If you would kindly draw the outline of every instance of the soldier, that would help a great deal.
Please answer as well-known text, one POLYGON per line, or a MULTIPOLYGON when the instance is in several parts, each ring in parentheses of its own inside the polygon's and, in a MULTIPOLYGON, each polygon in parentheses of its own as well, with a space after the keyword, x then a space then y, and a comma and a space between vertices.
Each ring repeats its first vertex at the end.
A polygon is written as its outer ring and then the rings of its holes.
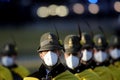
POLYGON ((64 41, 65 55, 64 53, 66 65, 69 71, 70 71, 75 74, 76 73, 82 72, 80 71, 83 70, 79 68, 80 66, 80 59, 82 55, 81 56, 80 49, 81 47, 80 42, 80 38, 78 36, 74 35, 70 35, 66 36, 64 41))
POLYGON ((81 62, 81 66, 84 66, 81 68, 85 69, 89 69, 88 68, 94 69, 95 67, 94 61, 93 58, 93 48, 94 44, 91 37, 88 33, 84 32, 83 32, 81 37, 81 41, 80 42, 82 46, 81 51, 82 55, 81 62))
POLYGON ((111 55, 112 58, 115 58, 111 61, 113 61, 114 66, 117 66, 115 67, 120 68, 120 56, 119 58, 120 54, 120 36, 119 31, 120 33, 120 27, 119 26, 115 28, 115 30, 114 34, 110 39, 110 43, 109 41, 110 46, 109 47, 109 51, 111 55), (113 56, 113 54, 114 54, 114 55, 113 56))
POLYGON ((29 74, 29 71, 25 68, 22 66, 17 65, 16 61, 17 53, 16 46, 14 44, 10 43, 6 44, 5 44, 1 53, 2 57, 1 55, 1 60, 2 64, 5 68, 9 69, 10 73, 11 72, 13 79, 14 80, 23 80, 21 79, 29 74))
MULTIPOLYGON (((9 70, 1 65, 0 66, 0 80, 13 80, 12 76, 9 70), (6 74, 7 74, 7 75, 6 76, 6 74)), ((1 58, 1 53, 0 56, 1 58)))
POLYGON ((120 38, 116 35, 112 35, 109 42, 109 52, 111 59, 110 58, 111 63, 115 65, 116 67, 120 67, 120 38))
POLYGON ((108 67, 110 68, 108 69, 111 69, 114 74, 114 75, 118 76, 117 77, 116 76, 117 80, 120 80, 120 76, 119 78, 120 74, 120 38, 116 35, 112 35, 109 42, 109 48, 110 62, 111 63, 108 67))
POLYGON ((96 36, 95 34, 93 41, 94 39, 94 45, 95 43, 94 48, 94 59, 97 67, 98 66, 108 66, 109 65, 108 61, 109 63, 108 59, 108 55, 106 51, 107 51, 108 44, 105 37, 103 37, 105 36, 101 34, 97 34, 96 36))
POLYGON ((79 78, 79 80, 101 80, 99 76, 93 71, 90 69, 81 68, 84 66, 81 66, 81 61, 80 63, 81 57, 83 57, 82 53, 80 51, 81 46, 80 43, 80 38, 78 36, 74 35, 69 35, 65 37, 64 44, 65 51, 64 56, 65 56, 66 66, 70 72, 71 71, 74 75, 75 73, 75 76, 79 78))
POLYGON ((108 55, 107 50, 108 45, 105 37, 103 36, 105 35, 99 34, 97 35, 95 35, 94 38, 94 44, 95 42, 94 51, 94 59, 97 67, 95 69, 94 67, 94 72, 95 72, 102 78, 100 79, 107 80, 119 80, 119 74, 116 75, 115 73, 118 71, 114 68, 113 67, 109 67, 110 63, 109 64, 109 59, 108 55))
POLYGON ((57 35, 55 35, 51 33, 46 33, 42 35, 40 41, 40 48, 38 50, 39 56, 41 59, 42 63, 39 69, 40 70, 32 74, 27 77, 24 78, 24 80, 78 80, 73 74, 66 70, 66 68, 61 64, 60 60, 60 56, 62 53, 61 49, 62 51, 62 49, 58 40, 56 36, 57 35))

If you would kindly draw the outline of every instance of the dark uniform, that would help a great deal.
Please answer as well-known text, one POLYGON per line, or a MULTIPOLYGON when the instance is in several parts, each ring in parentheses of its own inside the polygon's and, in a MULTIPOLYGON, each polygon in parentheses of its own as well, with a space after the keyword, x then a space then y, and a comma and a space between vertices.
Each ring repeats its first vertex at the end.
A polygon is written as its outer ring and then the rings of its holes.
MULTIPOLYGON (((62 64, 60 64, 57 66, 47 74, 46 69, 46 67, 42 64, 39 69, 40 70, 28 76, 38 78, 40 80, 48 78, 48 79, 51 78, 49 79, 54 78, 67 70, 66 69, 62 64)), ((70 75, 63 75, 67 77, 68 76, 70 75)), ((66 79, 67 79, 67 78, 66 77, 66 79)))
MULTIPOLYGON (((76 77, 71 73, 67 70, 66 69, 63 65, 63 63, 62 65, 58 56, 58 61, 53 65, 49 66, 48 62, 52 60, 55 61, 56 61, 55 58, 56 58, 55 55, 59 53, 58 52, 62 49, 57 38, 54 34, 50 33, 46 33, 42 35, 40 41, 40 48, 38 50, 40 57, 42 61, 42 65, 40 67, 38 71, 32 74, 27 77, 24 78, 24 80, 78 80, 77 77, 76 77), (46 58, 50 59, 49 61, 45 62, 45 60, 46 58), (41 57, 41 55, 43 55, 44 53, 44 56, 41 57), (54 57, 51 56, 54 55, 54 57)), ((51 64, 53 64, 52 61, 51 64)), ((59 54, 61 54, 60 52, 59 54)))

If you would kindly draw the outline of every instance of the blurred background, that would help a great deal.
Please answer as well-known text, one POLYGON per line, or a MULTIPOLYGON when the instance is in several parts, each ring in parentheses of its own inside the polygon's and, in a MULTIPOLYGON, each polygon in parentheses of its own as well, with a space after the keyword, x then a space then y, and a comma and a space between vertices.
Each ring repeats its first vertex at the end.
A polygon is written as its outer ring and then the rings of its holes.
POLYGON ((42 34, 46 32, 52 32, 56 34, 54 27, 55 25, 58 30, 59 35, 61 40, 64 40, 64 37, 69 34, 78 34, 78 24, 80 25, 82 32, 86 31, 86 32, 90 33, 92 28, 92 30, 94 34, 101 33, 99 29, 98 30, 98 26, 101 26, 106 34, 108 39, 113 33, 117 33, 119 36, 120 26, 120 0, 0 0, 0 47, 2 47, 5 43, 10 42, 16 41, 18 50, 18 58, 17 62, 21 65, 25 66, 26 67, 32 72, 36 71, 40 65, 40 60, 37 51, 37 49, 39 45, 39 40, 42 34), (88 27, 91 26, 91 29, 88 27))

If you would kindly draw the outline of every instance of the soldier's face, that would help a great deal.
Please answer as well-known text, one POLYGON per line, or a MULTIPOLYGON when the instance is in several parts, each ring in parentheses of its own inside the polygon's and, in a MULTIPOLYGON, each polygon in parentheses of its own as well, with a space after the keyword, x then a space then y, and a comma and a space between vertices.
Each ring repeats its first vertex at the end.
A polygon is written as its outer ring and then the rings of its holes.
POLYGON ((80 60, 80 54, 79 56, 80 52, 78 52, 76 53, 73 54, 75 55, 66 53, 64 54, 65 56, 66 65, 71 69, 74 69, 79 66, 80 60))

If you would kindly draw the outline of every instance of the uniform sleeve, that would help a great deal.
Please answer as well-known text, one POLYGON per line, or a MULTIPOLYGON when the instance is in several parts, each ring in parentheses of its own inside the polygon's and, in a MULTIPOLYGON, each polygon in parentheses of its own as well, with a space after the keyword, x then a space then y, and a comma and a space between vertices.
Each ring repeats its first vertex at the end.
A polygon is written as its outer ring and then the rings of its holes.
POLYGON ((7 68, 0 66, 0 80, 7 80, 10 79, 8 80, 13 80, 11 72, 7 69, 7 68), (2 78, 3 79, 1 79, 1 78, 2 78))
POLYGON ((0 80, 4 80, 6 79, 2 78, 1 74, 0 76, 0 80))
POLYGON ((17 68, 11 69, 18 74, 23 78, 29 75, 30 73, 26 68, 22 66, 18 66, 17 68))
POLYGON ((30 77, 26 77, 22 80, 40 80, 38 78, 30 77))
POLYGON ((66 70, 66 71, 60 74, 51 80, 80 80, 78 78, 74 76, 75 75, 70 72, 66 70))
POLYGON ((91 69, 87 69, 79 73, 76 73, 75 76, 76 76, 80 79, 78 80, 103 80, 99 77, 101 76, 99 76, 91 69))
POLYGON ((107 67, 101 66, 97 67, 94 69, 94 72, 98 74, 101 78, 103 80, 113 80, 113 77, 110 71, 107 67))
POLYGON ((120 61, 116 61, 114 64, 114 66, 120 69, 120 61))
POLYGON ((111 64, 111 65, 108 66, 108 67, 110 70, 114 80, 120 80, 120 69, 117 68, 111 64))

